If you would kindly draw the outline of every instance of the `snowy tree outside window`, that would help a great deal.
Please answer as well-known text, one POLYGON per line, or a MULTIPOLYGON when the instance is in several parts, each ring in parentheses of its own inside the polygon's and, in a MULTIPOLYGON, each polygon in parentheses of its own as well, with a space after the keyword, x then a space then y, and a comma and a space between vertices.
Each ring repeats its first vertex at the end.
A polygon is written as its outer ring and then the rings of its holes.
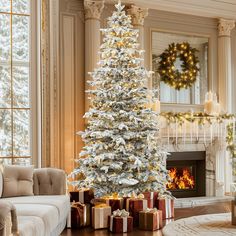
POLYGON ((30 131, 30 98, 29 94, 30 84, 30 29, 30 0, 0 0, 0 162, 11 164, 28 164, 31 162, 30 131))

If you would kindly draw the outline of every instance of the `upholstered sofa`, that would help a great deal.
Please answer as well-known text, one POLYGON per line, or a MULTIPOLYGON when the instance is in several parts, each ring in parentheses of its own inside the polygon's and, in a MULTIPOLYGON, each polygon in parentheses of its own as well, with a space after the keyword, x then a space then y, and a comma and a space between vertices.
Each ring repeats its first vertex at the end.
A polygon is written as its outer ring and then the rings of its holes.
POLYGON ((15 209, 16 215, 16 221, 13 229, 18 232, 20 236, 59 236, 66 226, 67 218, 70 212, 70 201, 69 197, 66 193, 66 176, 64 171, 62 170, 50 168, 45 168, 32 170, 31 177, 24 174, 24 169, 15 172, 11 165, 4 173, 0 173, 0 207, 3 207, 0 210, 0 236, 9 236, 9 217, 11 220, 15 209), (9 212, 12 207, 13 212, 9 212), (3 197, 5 196, 12 196, 10 197, 3 197))

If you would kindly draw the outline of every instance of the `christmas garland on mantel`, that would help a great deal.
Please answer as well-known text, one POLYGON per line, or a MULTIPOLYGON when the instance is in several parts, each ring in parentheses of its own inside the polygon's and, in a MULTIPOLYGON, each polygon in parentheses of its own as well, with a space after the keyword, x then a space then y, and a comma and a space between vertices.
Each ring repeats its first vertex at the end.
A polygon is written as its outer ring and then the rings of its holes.
MULTIPOLYGON (((198 122, 198 125, 212 124, 212 120, 214 119, 215 121, 219 123, 223 123, 224 120, 227 120, 231 122, 227 125, 227 135, 226 137, 227 149, 230 153, 232 158, 236 158, 236 145, 234 142, 235 139, 233 130, 236 126, 233 124, 235 116, 234 114, 228 114, 228 113, 217 115, 219 116, 212 116, 202 112, 197 112, 199 113, 193 112, 163 112, 159 114, 166 119, 168 124, 174 123, 178 123, 181 127, 185 121, 192 122, 190 123, 198 122)), ((236 175, 236 163, 233 162, 233 168, 236 175)))

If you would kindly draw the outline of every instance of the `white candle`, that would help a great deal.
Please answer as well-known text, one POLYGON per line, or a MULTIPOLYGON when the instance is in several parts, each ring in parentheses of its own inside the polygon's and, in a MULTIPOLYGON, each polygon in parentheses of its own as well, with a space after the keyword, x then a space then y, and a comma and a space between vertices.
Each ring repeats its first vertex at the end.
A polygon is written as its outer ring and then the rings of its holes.
POLYGON ((221 107, 219 103, 216 103, 215 106, 215 112, 218 116, 221 112, 221 107))
POLYGON ((212 101, 206 101, 204 105, 204 109, 205 113, 209 114, 207 115, 212 115, 214 112, 214 102, 212 101))
POLYGON ((213 93, 210 91, 209 90, 208 96, 208 100, 211 101, 213 100, 213 93))
POLYGON ((160 102, 161 101, 157 100, 152 104, 152 110, 157 113, 159 114, 160 112, 160 102))

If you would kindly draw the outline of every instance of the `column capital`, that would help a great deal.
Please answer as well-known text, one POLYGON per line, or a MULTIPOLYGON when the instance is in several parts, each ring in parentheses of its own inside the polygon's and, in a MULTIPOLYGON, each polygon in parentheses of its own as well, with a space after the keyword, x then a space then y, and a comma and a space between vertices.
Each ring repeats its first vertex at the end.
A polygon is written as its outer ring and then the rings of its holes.
POLYGON ((218 24, 218 35, 221 36, 230 36, 231 31, 235 26, 235 21, 233 20, 231 20, 220 18, 218 24))
POLYGON ((84 0, 85 17, 85 20, 90 19, 95 19, 99 20, 103 9, 104 7, 104 0, 84 0))
POLYGON ((146 8, 142 8, 134 5, 130 5, 132 6, 128 9, 127 8, 127 13, 132 16, 132 21, 133 25, 139 26, 143 26, 144 24, 144 20, 146 16, 147 18, 148 14, 148 9, 146 8))

